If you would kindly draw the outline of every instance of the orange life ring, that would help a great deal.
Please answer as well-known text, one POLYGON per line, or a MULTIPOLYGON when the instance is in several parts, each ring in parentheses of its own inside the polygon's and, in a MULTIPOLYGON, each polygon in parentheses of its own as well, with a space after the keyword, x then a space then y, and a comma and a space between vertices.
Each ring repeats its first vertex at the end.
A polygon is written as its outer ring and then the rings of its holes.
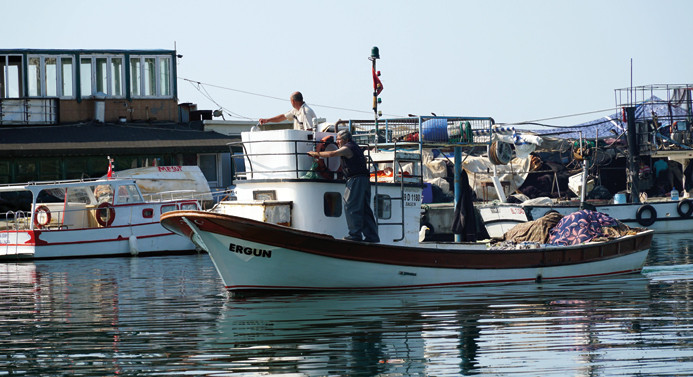
POLYGON ((34 225, 40 228, 43 228, 49 224, 51 220, 51 213, 48 207, 44 205, 40 205, 35 209, 34 216, 34 225))
POLYGON ((96 219, 97 223, 103 227, 111 226, 115 218, 115 207, 108 202, 105 202, 98 205, 96 212, 96 219), (103 215, 105 211, 105 217, 103 215))

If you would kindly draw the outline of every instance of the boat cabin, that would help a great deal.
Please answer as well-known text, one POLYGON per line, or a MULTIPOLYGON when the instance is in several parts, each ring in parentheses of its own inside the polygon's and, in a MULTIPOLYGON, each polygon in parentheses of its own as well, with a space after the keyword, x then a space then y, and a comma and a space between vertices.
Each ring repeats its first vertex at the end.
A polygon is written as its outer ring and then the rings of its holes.
POLYGON ((182 209, 198 209, 197 200, 177 201, 162 198, 157 195, 144 197, 134 179, 105 179, 97 180, 49 182, 38 182, 21 185, 0 185, 0 230, 32 230, 36 229, 51 230, 95 228, 128 225, 137 218, 155 221, 163 212, 182 209), (155 213, 152 203, 162 203, 159 213, 155 213), (120 213, 116 217, 116 211, 140 211, 126 215, 120 213))
MULTIPOLYGON (((234 182, 236 200, 220 202, 213 211, 330 235, 340 239, 347 234, 346 219, 343 212, 343 196, 345 181, 341 174, 339 158, 313 160, 307 151, 336 149, 336 137, 340 124, 326 132, 291 130, 251 131, 242 133, 240 145, 244 153, 235 159, 238 175, 234 182)), ((379 229, 382 244, 418 244, 423 195, 422 150, 424 146, 436 145, 440 148, 449 148, 453 145, 467 148, 486 147, 490 139, 492 120, 488 118, 479 119, 445 118, 415 118, 377 122, 353 121, 341 125, 351 131, 355 141, 363 147, 371 172, 372 207, 379 229), (452 130, 454 141, 450 141, 448 127, 452 130), (428 129, 432 123, 428 120, 434 120, 435 130, 428 129), (422 135, 423 141, 412 138, 418 134, 422 135), (467 139, 460 142, 460 135, 467 139)))

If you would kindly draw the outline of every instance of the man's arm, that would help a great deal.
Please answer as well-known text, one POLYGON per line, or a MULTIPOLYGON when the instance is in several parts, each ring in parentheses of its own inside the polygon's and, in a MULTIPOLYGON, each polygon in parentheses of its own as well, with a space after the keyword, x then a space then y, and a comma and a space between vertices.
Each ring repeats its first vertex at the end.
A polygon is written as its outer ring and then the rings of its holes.
POLYGON ((328 158, 337 156, 340 157, 350 158, 354 155, 351 150, 345 146, 343 146, 337 150, 317 152, 313 151, 309 151, 308 154, 313 157, 324 157, 328 158))
POLYGON ((262 125, 266 123, 276 123, 281 122, 287 120, 286 115, 284 114, 279 114, 281 115, 273 116, 275 117, 264 119, 266 118, 261 118, 259 119, 259 123, 262 125))

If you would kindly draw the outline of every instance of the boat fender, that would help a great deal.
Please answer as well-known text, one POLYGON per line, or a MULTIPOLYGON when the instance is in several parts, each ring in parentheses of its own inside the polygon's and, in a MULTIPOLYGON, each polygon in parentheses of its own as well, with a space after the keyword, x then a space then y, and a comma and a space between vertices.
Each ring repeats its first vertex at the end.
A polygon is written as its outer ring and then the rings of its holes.
POLYGON ((51 213, 48 207, 44 205, 41 205, 36 208, 34 215, 34 224, 39 228, 43 228, 49 224, 51 220, 51 213))
POLYGON ((693 202, 690 201, 692 200, 687 199, 683 199, 678 203, 677 207, 677 211, 679 215, 683 218, 689 218, 693 212, 693 202))
POLYGON ((100 204, 97 208, 96 219, 97 223, 103 227, 109 227, 113 222, 115 218, 115 208, 109 202, 105 202, 100 204))
MULTIPOLYGON (((333 175, 329 168, 327 167, 326 162, 326 158, 318 158, 317 163, 318 161, 318 166, 317 170, 321 176, 325 179, 332 179, 333 175)), ((330 135, 323 137, 316 147, 316 152, 321 152, 325 151, 328 145, 333 144, 337 145, 334 141, 334 137, 330 135)))
POLYGON ((654 207, 648 204, 645 204, 638 208, 636 214, 636 218, 639 224, 643 226, 648 226, 653 225, 657 218, 657 213, 654 207), (649 212, 650 217, 643 218, 643 214, 646 212, 649 212))
POLYGON ((134 234, 129 237, 129 241, 130 253, 132 256, 137 256, 139 252, 139 249, 137 243, 137 238, 134 234))

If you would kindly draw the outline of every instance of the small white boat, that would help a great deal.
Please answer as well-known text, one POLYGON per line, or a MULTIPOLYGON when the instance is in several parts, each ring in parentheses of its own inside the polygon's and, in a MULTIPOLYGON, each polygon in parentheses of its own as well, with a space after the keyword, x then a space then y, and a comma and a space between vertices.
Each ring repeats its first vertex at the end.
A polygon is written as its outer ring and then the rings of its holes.
POLYGON ((185 199, 145 201, 139 188, 133 179, 99 179, 46 182, 36 182, 0 186, 0 259, 20 259, 131 255, 171 252, 193 251, 197 248, 190 241, 163 228, 159 222, 159 216, 165 212, 175 210, 195 210, 201 208, 197 200, 185 199))
MULTIPOLYGON (((326 180, 322 174, 309 174, 314 160, 305 153, 333 135, 294 130, 243 132, 242 137, 246 166, 251 167, 246 179, 235 180, 237 201, 221 203, 211 211, 177 211, 164 213, 161 217, 163 227, 189 238, 210 255, 227 289, 233 291, 256 290, 311 290, 399 288, 525 282, 559 279, 577 279, 638 272, 644 265, 653 233, 648 230, 606 241, 585 243, 572 246, 537 245, 526 249, 494 249, 487 241, 446 243, 421 242, 419 238, 422 194, 420 149, 406 150, 400 145, 381 145, 367 153, 381 171, 384 165, 393 169, 392 179, 380 183, 372 174, 373 210, 377 219, 381 243, 376 244, 341 240, 348 232, 342 208, 343 182, 329 160, 320 165, 330 177, 326 180)), ((397 126, 396 121, 390 121, 391 128, 397 126)))
MULTIPOLYGON (((665 198, 650 198, 644 203, 614 203, 590 201, 584 207, 606 214, 618 220, 631 227, 645 227, 660 233, 673 233, 690 232, 693 228, 693 200, 686 198, 672 200, 665 198)), ((479 206, 484 221, 491 237, 500 238, 502 234, 514 225, 529 220, 537 219, 552 211, 565 215, 575 212, 581 208, 579 201, 558 201, 548 200, 549 204, 523 204, 496 203, 479 206)))

